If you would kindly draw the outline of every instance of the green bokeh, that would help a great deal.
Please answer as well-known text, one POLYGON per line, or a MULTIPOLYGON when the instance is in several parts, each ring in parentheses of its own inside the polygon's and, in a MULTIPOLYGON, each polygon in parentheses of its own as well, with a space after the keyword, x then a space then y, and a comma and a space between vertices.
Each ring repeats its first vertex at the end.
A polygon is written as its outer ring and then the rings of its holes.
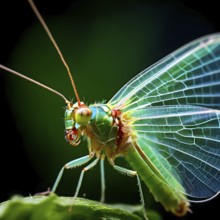
MULTIPOLYGON (((152 3, 148 1, 105 1, 105 5, 102 1, 85 1, 76 10, 73 6, 64 14, 54 17, 44 17, 72 71, 81 100, 88 104, 109 99, 129 80, 139 72, 170 51, 165 50, 167 41, 171 42, 171 49, 176 49, 178 44, 169 38, 174 39, 176 35, 169 30, 179 25, 170 24, 170 29, 165 30, 169 23, 165 18, 171 11, 175 12, 171 18, 172 22, 186 19, 186 25, 183 30, 187 29, 190 33, 193 29, 193 24, 197 27, 207 27, 206 22, 201 19, 192 17, 192 21, 178 8, 152 3), (187 23, 192 25, 192 27, 187 27, 187 23)), ((60 169, 66 162, 88 154, 86 141, 82 142, 78 147, 74 148, 67 144, 64 139, 64 125, 63 118, 65 103, 61 98, 35 85, 13 76, 9 76, 6 88, 8 97, 19 132, 22 134, 24 146, 31 162, 39 175, 46 184, 51 187, 60 169)), ((59 91, 69 99, 75 99, 68 76, 55 50, 38 21, 36 21, 33 26, 27 29, 19 41, 10 59, 9 66, 14 69, 59 91)), ((106 193, 107 201, 133 203, 139 202, 136 179, 123 176, 113 170, 106 162, 106 181, 107 189, 106 193)), ((100 194, 99 167, 97 166, 85 176, 80 194, 92 199, 99 199, 100 194)), ((73 195, 79 175, 80 169, 66 171, 57 192, 62 195, 73 195)), ((127 165, 123 160, 119 159, 120 164, 127 165)), ((195 36, 200 33, 193 32, 195 36)), ((182 34, 183 38, 189 36, 182 34)))

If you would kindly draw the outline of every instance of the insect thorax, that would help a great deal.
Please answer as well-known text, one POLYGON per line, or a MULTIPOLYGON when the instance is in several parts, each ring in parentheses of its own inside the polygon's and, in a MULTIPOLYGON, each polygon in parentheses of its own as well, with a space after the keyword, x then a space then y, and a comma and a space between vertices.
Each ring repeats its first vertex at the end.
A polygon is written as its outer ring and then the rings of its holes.
POLYGON ((119 131, 119 126, 115 124, 110 107, 104 104, 95 104, 97 105, 92 105, 88 107, 92 110, 92 114, 91 119, 88 126, 87 125, 86 133, 88 137, 89 146, 90 150, 94 152, 95 153, 104 152, 107 156, 111 158, 112 157, 116 154, 118 145, 117 143, 119 131))

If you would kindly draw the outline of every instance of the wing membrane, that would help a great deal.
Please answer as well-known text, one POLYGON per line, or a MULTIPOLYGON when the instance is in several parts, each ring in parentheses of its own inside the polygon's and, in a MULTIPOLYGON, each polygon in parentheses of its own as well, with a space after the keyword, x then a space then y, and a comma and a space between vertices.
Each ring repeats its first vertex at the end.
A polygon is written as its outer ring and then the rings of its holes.
POLYGON ((184 188, 184 193, 197 200, 211 197, 220 191, 220 128, 220 111, 211 109, 193 106, 181 106, 151 107, 134 111, 131 116, 136 119, 132 126, 133 130, 137 137, 137 143, 160 172, 167 184, 176 189, 177 184, 172 179, 172 175, 184 188))
POLYGON ((149 68, 148 68, 136 76, 123 87, 109 102, 109 104, 124 111, 142 108, 149 106, 180 105, 194 105, 220 109, 220 104, 219 100, 220 92, 220 34, 216 34, 214 35, 206 36, 190 43, 171 54, 149 68))

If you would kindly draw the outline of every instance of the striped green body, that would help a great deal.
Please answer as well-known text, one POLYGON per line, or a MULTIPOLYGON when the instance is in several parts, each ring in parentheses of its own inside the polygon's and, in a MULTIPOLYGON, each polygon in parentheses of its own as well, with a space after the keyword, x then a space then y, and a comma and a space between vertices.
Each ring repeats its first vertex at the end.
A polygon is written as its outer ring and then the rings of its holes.
POLYGON ((166 184, 153 172, 151 168, 144 160, 138 152, 134 145, 130 145, 132 146, 126 151, 125 158, 133 169, 133 170, 137 171, 138 174, 144 182, 146 184, 153 195, 156 201, 161 202, 166 210, 172 212, 177 215, 183 215, 189 204, 187 199, 184 194, 181 193, 174 189, 173 189, 166 184))

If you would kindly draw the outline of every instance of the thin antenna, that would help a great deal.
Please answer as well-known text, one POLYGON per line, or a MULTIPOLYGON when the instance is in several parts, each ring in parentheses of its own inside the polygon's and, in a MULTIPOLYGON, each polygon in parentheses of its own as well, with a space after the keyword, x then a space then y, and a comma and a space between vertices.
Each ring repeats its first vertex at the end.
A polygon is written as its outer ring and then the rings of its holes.
POLYGON ((28 0, 29 3, 34 12, 42 25, 49 37, 54 46, 58 53, 66 69, 72 85, 79 107, 81 104, 78 93, 76 87, 75 83, 71 74, 70 69, 63 56, 58 46, 49 29, 41 15, 35 5, 33 1, 34 0, 28 0))
POLYGON ((66 103, 70 103, 69 102, 64 95, 57 91, 37 81, 26 76, 22 74, 7 67, 0 64, 0 69, 6 70, 7 71, 15 75, 20 77, 33 83, 38 85, 39 86, 44 88, 56 94, 64 99, 66 103))

